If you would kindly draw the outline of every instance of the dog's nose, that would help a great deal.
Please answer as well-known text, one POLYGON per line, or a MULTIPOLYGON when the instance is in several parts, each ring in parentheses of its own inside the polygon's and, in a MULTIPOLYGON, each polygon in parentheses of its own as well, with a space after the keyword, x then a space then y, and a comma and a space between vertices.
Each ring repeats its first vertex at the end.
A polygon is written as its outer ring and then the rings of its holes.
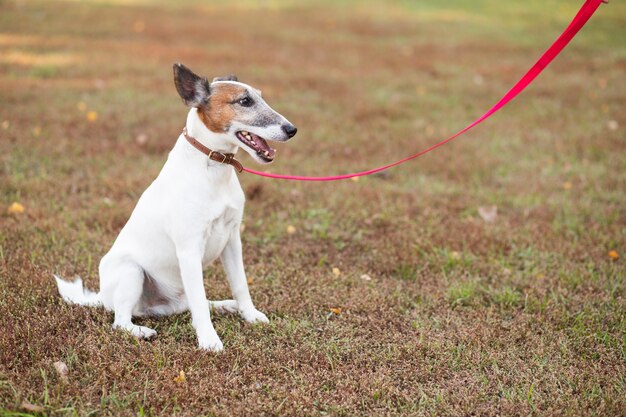
POLYGON ((282 130, 287 134, 289 138, 293 137, 297 132, 297 128, 294 125, 290 124, 284 124, 286 125, 282 125, 282 130))

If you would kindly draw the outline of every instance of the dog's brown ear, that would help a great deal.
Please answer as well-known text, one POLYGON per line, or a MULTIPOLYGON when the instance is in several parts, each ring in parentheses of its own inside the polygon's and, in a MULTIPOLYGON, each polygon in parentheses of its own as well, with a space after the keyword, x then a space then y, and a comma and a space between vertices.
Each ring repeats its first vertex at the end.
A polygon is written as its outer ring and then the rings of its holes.
POLYGON ((238 81, 238 77, 233 74, 229 74, 229 75, 219 77, 215 77, 212 81, 212 82, 221 81, 238 81))
POLYGON ((173 67, 175 87, 186 105, 193 107, 198 107, 207 103, 210 95, 210 85, 207 79, 199 76, 194 73, 187 67, 180 63, 176 63, 173 67))

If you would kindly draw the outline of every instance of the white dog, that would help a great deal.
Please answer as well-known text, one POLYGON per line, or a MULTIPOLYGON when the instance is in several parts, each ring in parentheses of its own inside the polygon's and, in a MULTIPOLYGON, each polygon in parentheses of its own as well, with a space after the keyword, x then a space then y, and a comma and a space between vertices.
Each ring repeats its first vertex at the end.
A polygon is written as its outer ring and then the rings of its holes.
POLYGON ((80 279, 70 283, 55 277, 61 296, 68 302, 93 306, 101 305, 115 313, 114 327, 124 329, 141 338, 149 338, 157 335, 153 329, 133 324, 131 316, 166 315, 190 310, 200 348, 215 351, 223 350, 223 345, 211 322, 210 309, 217 312, 238 312, 246 322, 268 322, 266 315, 256 309, 250 297, 243 263, 240 230, 245 198, 235 170, 242 168, 232 155, 241 147, 260 163, 269 163, 274 159, 275 150, 269 147, 266 140, 288 141, 298 130, 284 117, 268 106, 258 90, 237 81, 236 77, 216 78, 210 83, 181 64, 174 64, 174 78, 177 91, 190 108, 184 132, 179 137, 159 175, 140 197, 136 207, 108 253, 102 259, 99 266, 100 292, 96 294, 84 289, 80 279), (203 281, 203 269, 218 257, 224 265, 234 300, 207 302, 203 281))

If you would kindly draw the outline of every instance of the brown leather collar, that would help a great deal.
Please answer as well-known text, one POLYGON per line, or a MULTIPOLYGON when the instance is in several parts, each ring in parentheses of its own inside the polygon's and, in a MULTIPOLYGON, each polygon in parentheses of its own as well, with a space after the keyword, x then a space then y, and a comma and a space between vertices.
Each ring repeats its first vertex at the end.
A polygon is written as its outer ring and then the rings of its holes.
POLYGON ((220 163, 232 165, 236 170, 240 174, 243 170, 243 166, 239 161, 235 159, 233 153, 229 153, 225 154, 220 152, 214 151, 206 147, 193 137, 188 135, 186 127, 185 127, 182 132, 187 141, 193 146, 201 152, 206 155, 212 160, 220 163))

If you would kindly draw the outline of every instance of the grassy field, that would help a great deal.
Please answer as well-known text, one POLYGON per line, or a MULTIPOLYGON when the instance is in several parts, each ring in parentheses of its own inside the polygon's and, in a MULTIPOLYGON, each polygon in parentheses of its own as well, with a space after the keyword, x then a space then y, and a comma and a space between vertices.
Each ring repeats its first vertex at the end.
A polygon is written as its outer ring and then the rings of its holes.
MULTIPOLYGON (((557 0, 499 1, 491 0, 343 2, 249 1, 229 5, 216 1, 0 1, 0 415, 538 415, 626 415, 626 111, 626 5, 616 0, 605 6, 531 89, 473 132, 434 153, 380 175, 333 184, 280 182, 241 174, 246 195, 244 257, 256 306, 270 316, 270 326, 249 326, 236 317, 216 316, 213 321, 226 349, 218 355, 198 351, 189 315, 138 321, 160 332, 155 341, 141 342, 111 329, 112 313, 66 305, 59 298, 51 275, 82 276, 88 288, 98 288, 97 267, 145 188, 158 173, 185 120, 186 111, 172 84, 171 64, 177 60, 210 77, 231 73, 262 90, 269 103, 298 126, 300 134, 280 148, 272 172, 323 175, 373 167, 418 151, 464 126, 488 108, 517 80, 567 24, 583 1, 557 0), (67 376, 54 370, 57 360, 68 365, 67 376)), ((208 298, 221 299, 231 296, 218 263, 205 274, 208 298)), ((250 158, 240 155, 245 165, 256 168, 250 158)))

